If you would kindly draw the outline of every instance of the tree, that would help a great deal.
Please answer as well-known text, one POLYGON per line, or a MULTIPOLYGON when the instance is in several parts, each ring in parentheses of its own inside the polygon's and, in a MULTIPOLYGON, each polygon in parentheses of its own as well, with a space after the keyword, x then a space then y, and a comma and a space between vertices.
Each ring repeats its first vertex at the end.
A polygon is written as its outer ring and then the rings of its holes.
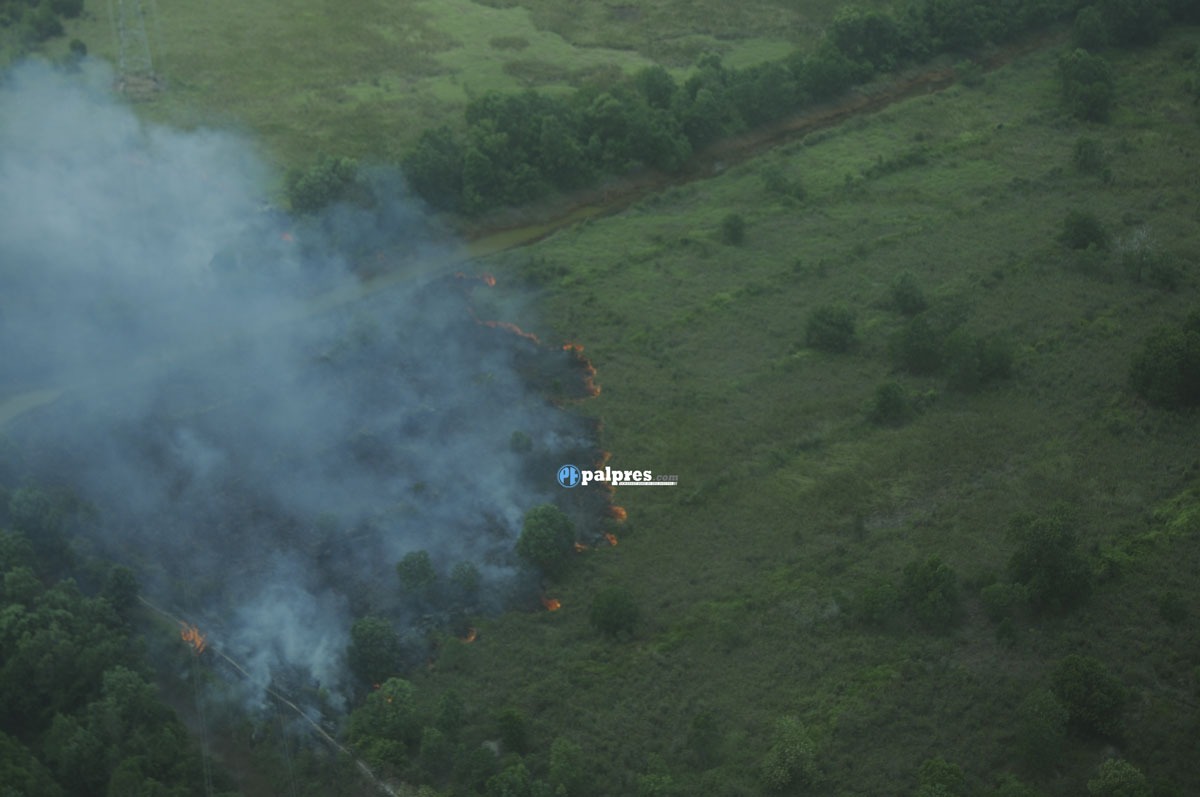
POLYGON ((391 741, 405 748, 415 745, 420 738, 421 726, 416 708, 416 693, 411 683, 401 678, 389 678, 369 693, 363 705, 353 711, 349 719, 349 738, 356 744, 369 746, 373 740, 391 741))
POLYGON ((1200 405, 1200 332, 1178 327, 1161 327, 1151 334, 1133 360, 1129 380, 1134 391, 1151 403, 1165 407, 1188 407, 1200 405))
POLYGON ((358 184, 358 163, 350 158, 321 154, 307 171, 292 170, 286 178, 286 192, 291 209, 299 213, 313 213, 331 204, 349 199, 358 184))
POLYGON ((889 293, 891 304, 897 311, 906 316, 914 316, 922 312, 928 307, 928 303, 921 288, 914 275, 908 270, 897 275, 893 280, 889 288, 889 293))
POLYGON ((403 557, 396 566, 397 573, 403 589, 406 593, 425 597, 433 588, 437 579, 437 575, 432 564, 429 554, 426 550, 411 551, 403 557))
POLYGON ((1058 761, 1066 739, 1069 712, 1049 689, 1038 689, 1027 695, 1017 708, 1018 725, 1016 742, 1020 756, 1027 765, 1039 771, 1045 770, 1058 761))
POLYGON ((528 723, 524 715, 515 708, 507 708, 498 713, 495 720, 500 739, 505 751, 522 755, 529 751, 528 723))
POLYGON ((1010 377, 1012 369, 1012 349, 1003 339, 977 337, 959 329, 950 335, 944 343, 945 370, 949 388, 967 392, 977 391, 995 381, 1010 377))
POLYGON ((731 245, 741 245, 745 240, 745 223, 744 219, 740 214, 734 213, 730 213, 723 218, 721 225, 721 238, 724 243, 731 245))
POLYGON ((1152 44, 1157 41, 1167 20, 1167 14, 1159 0, 1100 0, 1099 4, 1100 14, 1110 39, 1118 44, 1127 46, 1152 44))
POLYGON ((1064 102, 1071 114, 1082 120, 1102 122, 1108 120, 1115 93, 1115 81, 1109 63, 1101 56, 1093 55, 1082 49, 1076 49, 1060 56, 1059 67, 1064 102))
POLYGON ((607 636, 614 637, 623 633, 632 633, 638 622, 640 615, 640 610, 637 604, 627 591, 619 587, 611 586, 603 589, 593 599, 589 614, 589 620, 592 626, 607 636))
POLYGON ((815 746, 807 730, 797 717, 788 716, 777 719, 771 745, 760 764, 759 770, 761 779, 768 790, 779 792, 811 783, 816 774, 816 753, 815 746))
POLYGON ((121 617, 127 618, 132 609, 136 605, 139 591, 139 587, 136 577, 131 569, 125 566, 117 565, 110 569, 100 596, 105 599, 121 617))
POLYGON ((956 624, 961 614, 961 601, 957 577, 953 570, 941 561, 936 554, 923 561, 911 561, 904 569, 901 596, 922 624, 934 630, 944 631, 956 624))
POLYGON ((1099 139, 1088 136, 1081 136, 1075 140, 1072 153, 1072 163, 1079 172, 1087 174, 1100 174, 1106 167, 1106 157, 1102 143, 1099 139))
POLYGON ((944 335, 940 333, 923 314, 910 319, 894 338, 891 345, 892 354, 900 367, 915 375, 930 375, 935 373, 942 367, 944 335))
POLYGON ((1111 757, 1100 765, 1095 778, 1089 780, 1087 785, 1088 793, 1094 797, 1151 797, 1153 791, 1145 775, 1137 768, 1124 759, 1111 757))
POLYGON ((546 503, 533 508, 526 513, 521 533, 517 542, 517 553, 529 563, 551 575, 561 572, 573 547, 575 537, 574 524, 556 505, 546 503))
POLYGON ((1062 229, 1058 240, 1070 249, 1081 250, 1093 247, 1100 249, 1106 249, 1109 244, 1109 236, 1103 224, 1095 214, 1087 211, 1071 210, 1064 219, 1062 229))
POLYGON ((872 70, 889 71, 894 67, 903 45, 901 33, 894 19, 886 13, 877 11, 864 11, 850 7, 842 7, 825 33, 836 49, 851 60, 866 63, 872 70))
POLYGON ((1057 698, 1067 710, 1071 728, 1084 735, 1118 739, 1122 730, 1122 712, 1128 693, 1124 686, 1101 661, 1089 656, 1072 654, 1060 661, 1052 675, 1052 689, 1057 698))
POLYGON ((367 616, 355 621, 351 628, 351 641, 348 651, 348 659, 351 670, 361 679, 369 683, 381 683, 400 668, 403 651, 400 639, 388 621, 375 617, 367 616))
POLYGON ((853 345, 855 338, 855 315, 848 307, 839 304, 820 306, 811 313, 806 325, 805 341, 808 346, 830 352, 845 352, 853 345))
POLYGON ((1027 588, 1031 607, 1038 611, 1061 611, 1069 609, 1087 599, 1092 589, 1092 573, 1087 561, 1078 551, 1076 534, 1071 527, 1070 511, 1060 507, 1048 516, 1019 515, 1010 523, 1009 536, 1017 545, 1008 562, 1007 569, 1010 578, 1027 588))
POLYGON ((885 426, 901 426, 912 417, 913 407, 902 385, 893 381, 880 384, 876 389, 868 413, 869 420, 876 425, 885 426))
POLYGON ((945 760, 940 756, 926 760, 922 763, 918 771, 918 787, 915 793, 916 797, 962 797, 966 792, 966 780, 962 768, 945 760))
POLYGON ((434 208, 446 211, 455 211, 460 209, 463 197, 464 148, 453 132, 447 126, 423 132, 414 150, 403 159, 403 171, 413 190, 434 208))
POLYGON ((1110 33, 1100 10, 1095 5, 1089 5, 1080 9, 1076 14, 1072 28, 1072 41, 1075 47, 1086 50, 1100 50, 1108 44, 1110 37, 1110 33))
POLYGON ((556 737, 550 747, 548 778, 551 786, 567 795, 577 795, 582 792, 588 781, 586 760, 581 746, 564 737, 556 737))

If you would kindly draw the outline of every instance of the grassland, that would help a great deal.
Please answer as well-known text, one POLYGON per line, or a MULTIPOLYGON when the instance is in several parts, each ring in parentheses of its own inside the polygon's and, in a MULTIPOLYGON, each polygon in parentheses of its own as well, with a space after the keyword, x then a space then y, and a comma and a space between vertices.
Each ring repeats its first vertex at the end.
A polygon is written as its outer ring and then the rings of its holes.
MULTIPOLYGON (((780 57, 798 44, 812 42, 839 5, 831 0, 816 0, 801 10, 791 4, 762 0, 731 6, 714 2, 695 4, 673 0, 573 5, 538 1, 529 3, 415 0, 399 3, 365 0, 333 4, 319 0, 304 0, 282 8, 265 0, 211 0, 186 4, 173 0, 127 1, 126 65, 145 63, 147 48, 137 46, 138 16, 131 11, 140 5, 151 65, 165 81, 165 90, 143 97, 143 115, 177 125, 239 127, 254 136, 278 166, 307 165, 316 151, 389 160, 397 159, 423 130, 442 124, 459 125, 465 102, 490 90, 538 89, 561 92, 585 81, 658 63, 682 72, 705 52, 720 52, 730 64, 741 66, 780 57)), ((88 3, 83 18, 68 23, 66 36, 55 45, 63 51, 71 37, 85 41, 91 55, 121 63, 120 3, 97 0, 88 3)))
POLYGON ((1156 606, 1164 589, 1181 593, 1193 623, 1200 610, 1193 569, 1198 533, 1165 534, 1198 483, 1197 416, 1148 408, 1127 391, 1128 362, 1150 330, 1196 308, 1197 108, 1183 81, 1200 33, 1178 32, 1155 50, 1115 56, 1120 102, 1113 122, 1099 127, 1073 121, 1060 109, 1053 51, 1027 56, 988 76, 979 88, 954 87, 824 131, 718 176, 652 197, 619 216, 585 223, 487 264, 513 291, 539 290, 543 338, 582 341, 598 367, 603 394, 583 409, 603 417, 613 466, 680 474, 679 488, 618 491, 630 514, 619 547, 588 554, 555 592, 565 604, 560 613, 507 616, 483 623, 481 645, 449 645, 436 671, 415 679, 426 696, 451 687, 466 697, 478 723, 510 704, 530 716, 542 755, 557 735, 582 745, 599 794, 636 794, 638 774, 668 772, 685 794, 752 794, 775 719, 794 714, 815 732, 819 750, 818 794, 897 794, 914 789, 918 764, 938 754, 964 767, 972 794, 1011 771, 1053 794, 1077 794, 1110 749, 1100 742, 1074 742, 1049 774, 1026 771, 1014 751, 1019 723, 1014 709, 1064 654, 1085 653, 1103 660, 1138 695, 1127 711, 1130 732, 1115 751, 1188 794, 1200 788, 1193 765, 1196 644, 1160 617, 1156 606), (982 616, 976 591, 1002 573, 1013 546, 1005 531, 1016 512, 1043 512, 1064 499, 1077 507, 1083 547, 1105 577, 1088 606, 1067 617, 1022 621, 1009 642, 982 616), (900 271, 912 272, 940 312, 960 316, 976 334, 1015 342, 1014 378, 974 396, 949 391, 942 380, 897 374, 887 347, 903 319, 887 305, 888 284, 900 271), (933 635, 901 622, 874 629, 849 616, 856 597, 883 580, 898 583, 904 563, 940 554, 966 585, 968 619, 950 635, 933 635), (1129 280, 1112 254, 1080 257, 1055 241, 1070 209, 1094 211, 1119 241, 1142 228, 1187 270, 1175 292, 1129 280), (646 619, 632 641, 605 642, 586 626, 590 596, 609 583, 636 595, 646 619), (803 346, 805 320, 814 307, 842 302, 856 310, 859 344, 850 354, 820 354, 803 346), (902 429, 880 429, 865 421, 865 408, 877 384, 898 378, 926 409, 902 429), (1100 138, 1110 160, 1111 181, 1074 171, 1071 150, 1081 134, 1100 138), (714 761, 698 763, 686 739, 700 715, 715 717, 722 738, 714 761), (803 202, 766 191, 763 175, 780 171, 808 189, 803 202), (745 246, 720 243, 720 220, 734 210, 748 223, 745 246))

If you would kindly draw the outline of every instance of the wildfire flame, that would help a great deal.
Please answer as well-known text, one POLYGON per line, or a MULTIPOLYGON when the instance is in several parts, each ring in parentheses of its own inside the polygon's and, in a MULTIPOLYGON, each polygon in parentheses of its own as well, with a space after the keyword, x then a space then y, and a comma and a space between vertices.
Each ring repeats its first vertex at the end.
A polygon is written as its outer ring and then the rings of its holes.
POLYGON ((206 648, 207 644, 205 637, 201 634, 196 626, 180 622, 181 628, 180 636, 182 640, 192 646, 196 655, 203 653, 206 648))
POLYGON ((584 351, 584 345, 572 342, 566 342, 562 347, 564 351, 571 351, 575 352, 580 353, 584 351))
POLYGON ((469 627, 466 635, 460 639, 465 643, 472 643, 476 640, 477 636, 477 629, 473 627, 469 627))
POLYGON ((608 543, 612 546, 618 546, 618 538, 614 534, 610 533, 605 533, 604 536, 608 543))
POLYGON ((561 607, 561 601, 557 599, 542 596, 541 601, 547 611, 558 611, 561 607))
POLYGON ((574 542, 574 548, 576 552, 583 552, 589 550, 589 546, 581 542, 574 542))
POLYGON ((623 507, 614 505, 609 507, 609 512, 612 517, 619 522, 624 522, 627 518, 627 511, 623 507))
POLYGON ((490 320, 488 321, 477 321, 479 323, 492 329, 501 329, 526 339, 536 344, 541 345, 540 339, 534 334, 525 331, 515 324, 508 322, 490 320))
POLYGON ((594 383, 597 372, 590 359, 583 354, 584 346, 570 342, 563 345, 562 349, 570 354, 584 371, 584 387, 589 396, 594 397, 599 395, 601 391, 599 386, 594 383))
POLYGON ((601 450, 599 459, 596 464, 596 469, 603 469, 607 465, 610 460, 612 455, 610 451, 601 450))
POLYGON ((494 287, 496 284, 496 278, 490 273, 484 273, 480 275, 469 275, 461 271, 459 271, 454 274, 455 279, 462 280, 477 280, 489 287, 494 287))

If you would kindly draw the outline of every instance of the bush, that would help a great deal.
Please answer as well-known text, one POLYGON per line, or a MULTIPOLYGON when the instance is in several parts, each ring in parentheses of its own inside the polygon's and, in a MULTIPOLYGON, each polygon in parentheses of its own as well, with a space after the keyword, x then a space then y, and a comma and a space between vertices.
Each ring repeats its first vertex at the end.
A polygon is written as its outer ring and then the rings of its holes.
POLYGON ((870 421, 876 425, 885 426, 901 426, 912 417, 914 409, 903 386, 891 380, 878 386, 873 397, 868 415, 870 421))
POLYGON ((622 633, 632 633, 636 626, 640 617, 639 607, 626 590, 615 586, 603 588, 593 599, 589 614, 589 621, 592 626, 607 636, 614 637, 622 633))
POLYGON ((1020 515, 1011 522, 1009 534, 1017 546, 1008 563, 1008 574, 1016 582, 1026 586, 1031 607, 1038 611, 1062 611, 1081 603, 1091 594, 1092 574, 1088 563, 1077 550, 1077 539, 1066 512, 1060 509, 1050 516, 1020 515))
POLYGON ((933 630, 944 631, 956 624, 961 615, 962 608, 957 576, 951 568, 943 563, 936 554, 923 561, 912 561, 904 569, 901 596, 922 624, 933 630))
POLYGON ((1200 406, 1200 333, 1184 328, 1163 327, 1155 331, 1146 341, 1142 349, 1135 357, 1131 366, 1130 383, 1134 391, 1151 403, 1170 408, 1200 406))
POLYGON ((529 563, 552 575, 559 573, 564 567, 575 540, 574 524, 556 505, 546 503, 527 511, 516 548, 519 555, 529 563))
POLYGON ((1122 729, 1122 711, 1128 695, 1124 685, 1112 674, 1102 662, 1092 657, 1080 655, 1070 655, 1063 659, 1056 667, 1052 676, 1052 691, 1068 712, 1070 727, 1084 735, 1102 737, 1114 740, 1119 739, 1122 729))
POLYGON ((513 708, 508 708, 498 713, 495 720, 499 737, 505 751, 523 755, 529 750, 529 744, 527 722, 524 715, 519 711, 513 708))
POLYGON ((806 345, 829 352, 845 352, 853 345, 855 338, 855 317, 850 309, 842 305, 826 305, 818 308, 810 315, 806 327, 806 345))
POLYGON ((732 213, 724 217, 721 224, 721 238, 724 243, 731 245, 741 245, 745 240, 745 220, 740 214, 732 213))
POLYGON ((1100 249, 1107 249, 1109 242, 1109 236, 1102 223, 1095 214, 1085 211, 1071 210, 1064 220, 1063 227, 1058 239, 1063 244, 1072 250, 1081 250, 1093 247, 1100 249))
POLYGON ((907 316, 914 316, 927 309, 928 303, 920 286, 912 273, 906 271, 898 275, 892 282, 889 289, 891 305, 900 313, 907 316))

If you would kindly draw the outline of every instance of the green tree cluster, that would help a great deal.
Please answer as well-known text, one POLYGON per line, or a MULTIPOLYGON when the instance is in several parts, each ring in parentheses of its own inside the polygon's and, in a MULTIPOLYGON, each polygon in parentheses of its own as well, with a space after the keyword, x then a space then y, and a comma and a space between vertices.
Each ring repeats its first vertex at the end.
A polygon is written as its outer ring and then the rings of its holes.
POLYGON ((1044 515, 1022 514, 1013 519, 1009 528, 1009 537, 1016 546, 1008 562, 1007 571, 1012 581, 1024 586, 1030 605, 1035 611, 1052 612, 1067 610, 1086 600, 1091 593, 1093 579, 1091 566, 1078 549, 1078 539, 1073 527, 1073 513, 1065 507, 1056 507, 1054 511, 1044 515))
POLYGON ((1170 408, 1194 407, 1200 405, 1200 311, 1193 313, 1183 325, 1161 327, 1150 335, 1134 358, 1131 367, 1129 381, 1134 391, 1151 403, 1170 408))
POLYGON ((518 556, 549 575, 557 575, 564 569, 575 540, 574 524, 556 505, 546 503, 533 508, 526 513, 521 532, 516 545, 518 556))

